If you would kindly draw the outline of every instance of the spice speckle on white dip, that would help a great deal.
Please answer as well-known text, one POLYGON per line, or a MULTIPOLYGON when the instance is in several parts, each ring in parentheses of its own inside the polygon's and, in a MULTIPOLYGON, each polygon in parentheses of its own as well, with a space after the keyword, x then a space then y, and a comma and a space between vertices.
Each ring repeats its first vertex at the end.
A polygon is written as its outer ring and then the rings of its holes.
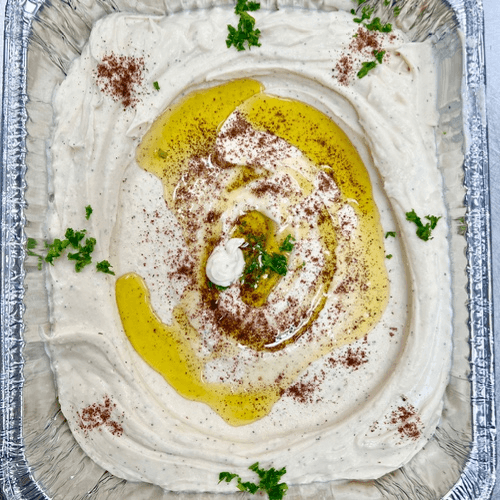
MULTIPOLYGON (((71 262, 62 261, 49 268, 52 330, 46 342, 57 381, 60 405, 77 440, 90 457, 113 474, 126 479, 151 482, 172 491, 227 491, 226 485, 217 485, 219 471, 230 470, 242 475, 253 462, 287 467, 286 483, 297 484, 340 479, 372 479, 401 466, 413 457, 433 434, 441 414, 443 393, 448 379, 451 353, 451 313, 446 214, 434 143, 436 112, 434 102, 435 83, 431 43, 407 43, 401 31, 378 37, 378 47, 386 50, 385 60, 361 80, 338 68, 358 29, 350 13, 283 9, 256 13, 263 46, 242 53, 225 48, 225 25, 235 22, 231 9, 214 9, 161 17, 119 14, 104 18, 94 25, 89 41, 55 95, 55 127, 51 146, 53 199, 47 224, 50 238, 61 237, 67 227, 84 228, 97 240, 93 261, 110 260, 117 277, 96 273, 90 267, 76 274, 71 262), (151 304, 161 323, 170 324, 189 280, 185 270, 193 266, 193 255, 185 241, 182 217, 167 206, 161 180, 137 166, 136 149, 147 131, 166 107, 194 90, 219 85, 236 78, 252 78, 264 84, 266 93, 305 102, 329 116, 348 134, 369 171, 383 231, 397 231, 397 237, 384 240, 390 299, 379 321, 366 336, 332 351, 309 364, 264 417, 245 425, 231 426, 207 404, 182 398, 132 347, 123 329, 115 296, 115 279, 130 272, 142 276, 149 291, 151 304), (114 61, 112 53, 134 67, 133 87, 111 87, 101 63, 114 61), (405 220, 405 213, 413 209, 422 217, 428 214, 443 217, 427 243, 417 238, 414 224, 405 220), (84 206, 94 209, 89 222, 85 220, 84 206)), ((229 357, 205 366, 206 381, 234 382, 255 362, 273 364, 283 351, 258 353, 243 346, 235 367, 229 357)), ((347 200, 337 211, 345 243, 357 236, 356 200, 347 200)), ((305 257, 305 271, 314 276, 314 265, 306 260, 315 247, 296 241, 295 259, 305 257)), ((210 200, 211 187, 200 183, 196 188, 200 200, 210 200)), ((348 282, 337 276, 339 293, 349 296, 348 282)), ((298 162, 300 154, 291 145, 287 161, 298 162)), ((293 364, 296 343, 283 349, 293 364)), ((328 321, 320 315, 318 331, 328 331, 328 321)), ((338 194, 333 183, 328 192, 333 203, 338 194)), ((220 303, 233 300, 231 293, 220 294, 220 303)), ((214 346, 200 344, 201 355, 214 346)))

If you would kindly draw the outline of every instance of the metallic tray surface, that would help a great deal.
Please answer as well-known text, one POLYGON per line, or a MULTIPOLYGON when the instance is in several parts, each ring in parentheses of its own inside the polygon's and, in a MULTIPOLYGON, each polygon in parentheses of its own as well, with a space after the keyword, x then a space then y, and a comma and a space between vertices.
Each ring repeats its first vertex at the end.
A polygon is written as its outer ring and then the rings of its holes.
MULTIPOLYGON (((37 371, 30 368, 32 358, 26 343, 26 322, 25 308, 26 286, 25 249, 27 156, 30 152, 28 122, 37 118, 28 114, 28 55, 33 39, 33 25, 38 22, 40 9, 51 9, 51 5, 40 0, 16 1, 7 1, 5 20, 4 82, 1 144, 2 148, 1 187, 0 339, 1 343, 0 370, 0 433, 1 447, 0 482, 4 497, 10 499, 69 498, 54 493, 55 478, 52 485, 44 469, 54 467, 67 457, 50 453, 56 448, 51 448, 43 462, 33 463, 27 453, 26 442, 36 442, 36 437, 26 435, 26 418, 37 418, 37 407, 26 411, 26 370, 31 376, 37 371)), ((495 419, 494 414, 493 337, 491 313, 491 258, 487 139, 485 108, 485 73, 483 53, 483 14, 481 1, 471 0, 453 0, 446 4, 453 12, 463 37, 462 125, 465 136, 464 181, 467 192, 465 199, 467 234, 467 284, 470 345, 470 372, 472 420, 472 437, 469 441, 465 465, 454 485, 444 498, 455 499, 489 499, 493 486, 496 467, 495 419)), ((84 493, 70 498, 104 498, 107 482, 116 490, 111 498, 123 491, 122 498, 138 498, 143 494, 126 487, 125 483, 102 471, 96 471, 98 481, 84 493)), ((381 498, 435 498, 415 488, 414 484, 400 490, 387 491, 381 498)), ((55 443, 63 433, 69 433, 61 413, 54 407, 52 427, 55 443)), ((297 491, 292 498, 338 498, 323 488, 316 497, 297 491)), ((169 12, 198 7, 196 2, 179 3, 169 2, 169 12)), ((72 479, 81 474, 81 467, 93 467, 88 458, 74 463, 72 479)), ((96 2, 103 10, 110 12, 117 9, 115 2, 96 2)), ((157 490, 149 498, 171 498, 157 490)), ((68 1, 63 5, 76 10, 76 2, 68 1)), ((74 457, 77 452, 72 448, 66 452, 74 457)), ((57 61, 63 70, 66 61, 57 61)), ((187 498, 206 498, 190 494, 187 498)), ((311 8, 328 7, 314 4, 311 8)))

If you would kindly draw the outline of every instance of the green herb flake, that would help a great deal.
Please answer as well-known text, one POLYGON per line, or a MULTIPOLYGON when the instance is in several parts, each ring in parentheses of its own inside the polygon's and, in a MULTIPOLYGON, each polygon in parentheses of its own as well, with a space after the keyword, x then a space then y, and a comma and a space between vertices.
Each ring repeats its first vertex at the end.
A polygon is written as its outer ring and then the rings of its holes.
MULTIPOLYGON (((264 249, 265 237, 262 235, 256 236, 250 233, 244 234, 248 245, 242 248, 245 258, 245 265, 241 279, 242 283, 251 288, 256 288, 259 281, 268 270, 283 276, 287 275, 288 268, 288 261, 286 255, 274 252, 270 254, 264 249)), ((295 239, 289 234, 279 248, 280 252, 291 252, 295 244, 295 239)))
POLYGON ((394 6, 393 12, 395 17, 398 17, 401 12, 401 10, 402 10, 400 6, 396 6, 395 8, 394 6))
POLYGON ((459 224, 457 230, 458 228, 458 234, 463 236, 464 235, 466 234, 467 228, 467 224, 465 220, 465 217, 461 217, 457 219, 455 220, 457 220, 459 224))
POLYGON ((42 270, 43 256, 33 251, 37 246, 38 244, 37 240, 33 238, 28 238, 27 241, 27 255, 30 256, 37 257, 38 261, 38 262, 37 266, 38 270, 42 270))
MULTIPOLYGON (((83 268, 92 262, 91 254, 94 250, 96 243, 95 238, 86 238, 84 244, 82 244, 86 234, 86 229, 76 230, 72 228, 67 228, 65 232, 65 239, 55 238, 52 243, 45 242, 45 248, 46 252, 45 257, 32 251, 37 245, 37 240, 28 237, 27 244, 28 255, 38 257, 38 269, 41 269, 43 261, 53 265, 55 260, 62 256, 62 255, 67 248, 78 250, 67 254, 67 259, 75 262, 75 268, 76 272, 80 272, 83 268)), ((108 261, 104 260, 96 264, 97 271, 114 275, 115 273, 110 269, 112 266, 108 261)), ((85 207, 87 221, 92 213, 91 205, 85 207)))
POLYGON ((370 18, 374 11, 374 8, 367 6, 366 6, 362 8, 361 18, 354 18, 353 21, 359 24, 366 20, 370 19, 370 18))
POLYGON ((102 272, 106 274, 115 275, 115 274, 110 268, 113 266, 106 260, 104 260, 97 263, 96 264, 96 269, 98 272, 102 272))
POLYGON ((406 213, 406 219, 411 222, 415 223, 417 227, 416 233, 419 238, 425 241, 431 240, 431 232, 436 226, 438 222, 441 217, 438 217, 430 215, 424 216, 429 222, 424 225, 421 219, 417 215, 414 209, 410 210, 412 211, 406 213))
POLYGON ((382 64, 384 56, 386 52, 387 51, 382 51, 374 50, 373 53, 375 57, 379 64, 382 64))
POLYGON ((154 81, 153 84, 153 85, 155 89, 155 90, 159 91, 160 89, 160 87, 158 81, 154 81))
POLYGON ((51 243, 45 243, 45 248, 47 249, 47 253, 45 257, 45 261, 53 266, 53 261, 61 256, 64 251, 70 244, 70 243, 67 239, 63 240, 57 238, 51 243))
POLYGON ((87 220, 89 220, 91 215, 93 211, 92 207, 89 205, 85 207, 86 216, 85 214, 86 221, 87 220))
POLYGON ((394 231, 389 231, 385 233, 385 239, 389 238, 390 237, 396 237, 396 232, 394 231))
POLYGON ((368 62, 362 62, 362 68, 358 71, 357 76, 360 79, 366 76, 368 73, 370 71, 376 67, 377 63, 376 61, 372 61, 368 62))
POLYGON ((81 241, 82 241, 85 236, 86 230, 76 231, 71 228, 68 228, 65 233, 65 237, 69 242, 73 248, 78 249, 81 241))
POLYGON ((168 157, 167 152, 163 151, 165 150, 159 149, 158 152, 159 157, 164 159, 168 157))
POLYGON ((252 46, 261 46, 259 39, 261 33, 259 29, 255 29, 255 18, 248 13, 248 11, 255 11, 260 9, 260 3, 244 0, 238 0, 234 10, 235 14, 239 15, 240 17, 237 29, 230 25, 227 26, 228 30, 228 36, 226 40, 227 49, 233 46, 239 51, 246 50, 245 41, 249 49, 252 46))
POLYGON ((219 475, 219 483, 223 481, 229 483, 236 478, 238 483, 237 488, 241 491, 247 492, 254 494, 259 490, 268 494, 269 500, 282 500, 288 489, 287 483, 279 483, 280 479, 287 472, 285 467, 279 470, 271 468, 269 470, 261 469, 258 462, 248 467, 259 476, 260 482, 257 484, 250 482, 242 482, 241 478, 239 475, 227 472, 221 472, 219 475))
POLYGON ((287 273, 287 257, 281 254, 275 253, 270 255, 264 251, 261 255, 262 264, 261 267, 263 273, 268 269, 280 275, 285 276, 287 273))
POLYGON ((84 245, 78 245, 78 252, 72 253, 68 253, 68 260, 75 260, 75 271, 80 272, 84 267, 88 265, 92 262, 91 253, 93 252, 96 242, 95 238, 87 238, 84 245))
POLYGON ((392 254, 388 254, 387 256, 386 254, 386 259, 392 259, 393 255, 392 254))
POLYGON ((260 9, 260 3, 246 0, 237 0, 237 3, 235 7, 234 12, 239 15, 240 15, 248 11, 256 11, 260 9))
POLYGON ((223 291, 229 288, 229 286, 221 286, 214 283, 208 280, 208 287, 210 288, 214 288, 218 290, 219 291, 223 291))
POLYGON ((290 233, 285 239, 279 248, 280 251, 285 252, 290 252, 293 250, 295 243, 295 239, 290 233))
POLYGON ((375 17, 369 24, 364 24, 365 28, 371 31, 378 31, 384 33, 388 33, 392 31, 392 26, 390 23, 384 24, 382 24, 380 19, 379 17, 375 17))

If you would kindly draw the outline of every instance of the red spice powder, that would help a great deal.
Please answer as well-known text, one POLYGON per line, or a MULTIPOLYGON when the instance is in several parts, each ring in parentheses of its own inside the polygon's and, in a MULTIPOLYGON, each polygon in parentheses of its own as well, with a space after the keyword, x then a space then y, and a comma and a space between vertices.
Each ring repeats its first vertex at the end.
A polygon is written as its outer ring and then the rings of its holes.
POLYGON ((287 389, 286 395, 291 397, 296 401, 304 404, 310 402, 311 397, 314 392, 315 386, 310 382, 308 383, 298 382, 287 389))
POLYGON ((379 51, 382 47, 382 41, 383 35, 375 31, 370 31, 362 27, 357 30, 356 35, 350 43, 345 53, 342 54, 334 69, 334 76, 338 80, 341 85, 346 86, 349 84, 351 77, 355 75, 361 68, 361 61, 364 59, 370 60, 374 58, 374 51, 379 51))
POLYGON ((121 436, 123 433, 123 427, 117 422, 111 419, 112 413, 116 406, 108 396, 104 396, 104 404, 95 403, 84 408, 79 412, 77 412, 79 420, 78 426, 85 431, 85 435, 91 430, 105 426, 109 429, 112 434, 116 436, 121 436))
POLYGON ((337 78, 340 84, 346 86, 348 85, 350 76, 353 74, 353 59, 349 55, 345 54, 339 59, 334 69, 337 71, 337 78))
POLYGON ((105 94, 122 103, 125 108, 130 107, 134 107, 138 101, 136 94, 136 88, 143 82, 144 59, 139 57, 125 56, 118 56, 113 53, 104 56, 101 63, 97 65, 96 75, 96 79, 101 91, 105 94))
POLYGON ((316 389, 319 387, 325 376, 321 377, 315 376, 314 379, 306 382, 301 381, 296 383, 288 388, 284 393, 286 396, 290 397, 297 402, 303 404, 310 404, 319 402, 321 399, 314 397, 316 389))
POLYGON ((406 406, 400 406, 390 414, 390 423, 398 426, 397 429, 401 436, 414 440, 417 440, 421 435, 421 431, 422 423, 420 418, 417 413, 416 409, 410 404, 406 404, 406 406))
POLYGON ((366 351, 361 347, 354 348, 350 346, 345 353, 340 356, 336 357, 332 357, 328 359, 328 364, 332 367, 339 363, 340 364, 347 368, 350 368, 354 371, 358 369, 362 364, 368 363, 368 359, 366 351))

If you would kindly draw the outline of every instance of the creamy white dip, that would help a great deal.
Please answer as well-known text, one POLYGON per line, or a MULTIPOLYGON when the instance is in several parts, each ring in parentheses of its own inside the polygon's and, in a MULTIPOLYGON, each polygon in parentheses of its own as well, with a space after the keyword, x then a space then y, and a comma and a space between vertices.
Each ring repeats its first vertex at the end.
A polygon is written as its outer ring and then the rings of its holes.
MULTIPOLYGON (((319 12, 304 10, 259 11, 255 13, 262 36, 262 47, 243 52, 225 48, 225 26, 236 21, 231 9, 217 9, 159 17, 119 14, 101 19, 92 30, 89 42, 55 95, 55 129, 51 146, 53 199, 48 224, 50 238, 62 237, 67 227, 83 228, 98 241, 93 260, 109 259, 117 276, 99 274, 89 267, 77 274, 72 263, 62 260, 49 269, 52 332, 45 338, 56 377, 61 408, 79 444, 92 459, 115 475, 131 480, 151 482, 173 491, 228 491, 226 484, 217 485, 219 471, 227 470, 247 477, 247 469, 253 462, 287 468, 286 483, 296 484, 343 479, 371 479, 402 466, 423 447, 438 425, 450 366, 451 336, 450 290, 446 214, 435 150, 435 77, 430 43, 407 43, 402 32, 384 42, 387 58, 363 79, 352 78, 348 85, 340 83, 333 70, 347 49, 358 27, 349 12, 319 12), (155 311, 164 323, 169 323, 185 284, 171 276, 189 259, 179 223, 166 205, 160 180, 136 166, 135 151, 143 135, 166 106, 191 90, 241 77, 251 77, 263 82, 268 93, 305 101, 327 114, 347 132, 369 169, 384 231, 397 231, 397 237, 385 239, 391 293, 385 315, 368 336, 309 365, 297 382, 305 387, 312 382, 315 390, 300 397, 285 393, 267 416, 247 426, 231 427, 205 404, 183 399, 134 351, 122 329, 114 292, 116 277, 134 271, 145 278, 155 311), (144 79, 135 106, 127 108, 100 91, 95 79, 96 66, 110 53, 144 58, 144 79), (414 224, 405 220, 405 213, 413 209, 422 217, 429 214, 443 217, 427 243, 417 238, 414 224), (82 426, 82 416, 91 405, 109 408, 106 425, 82 426), (86 222, 84 206, 92 205, 93 216, 86 222)), ((356 219, 349 203, 340 212, 346 233, 356 233, 356 219)), ((230 373, 232 367, 213 366, 212 373, 230 373)))

